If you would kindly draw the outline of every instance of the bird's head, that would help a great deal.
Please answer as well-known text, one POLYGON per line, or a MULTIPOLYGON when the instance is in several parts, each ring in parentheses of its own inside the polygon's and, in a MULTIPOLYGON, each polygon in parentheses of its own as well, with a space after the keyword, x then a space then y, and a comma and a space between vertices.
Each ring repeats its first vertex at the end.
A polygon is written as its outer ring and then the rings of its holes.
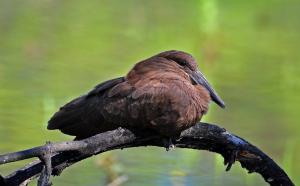
POLYGON ((206 88, 208 91, 212 100, 221 107, 225 109, 225 104, 224 102, 208 82, 207 80, 198 68, 196 61, 190 54, 180 51, 173 50, 169 51, 163 52, 155 56, 165 58, 172 62, 177 63, 180 67, 182 69, 188 74, 191 80, 194 84, 198 84, 206 88))

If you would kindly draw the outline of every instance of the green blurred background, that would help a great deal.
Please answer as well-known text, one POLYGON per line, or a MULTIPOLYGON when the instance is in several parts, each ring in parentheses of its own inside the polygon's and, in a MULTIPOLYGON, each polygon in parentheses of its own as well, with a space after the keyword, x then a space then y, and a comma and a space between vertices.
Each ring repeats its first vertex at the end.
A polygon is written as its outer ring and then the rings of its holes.
MULTIPOLYGON (((300 184, 300 143, 299 107, 300 79, 300 0, 241 1, 237 0, 168 0, 164 1, 154 0, 149 1, 143 0, 126 1, 106 0, 74 1, 52 0, 0 0, 0 153, 19 150, 42 144, 46 141, 57 141, 73 139, 56 131, 46 131, 47 120, 59 107, 71 99, 86 92, 100 82, 115 77, 125 75, 135 63, 159 52, 171 49, 187 51, 195 56, 202 71, 214 86, 228 105, 224 111, 212 103, 210 113, 203 120, 215 123, 248 140, 259 147, 284 168, 296 184, 300 184)), ((249 174, 236 163, 230 172, 226 172, 219 155, 207 152, 179 149, 167 153, 163 148, 142 148, 119 150, 102 154, 84 161, 64 171, 62 176, 53 178, 54 185, 70 186, 75 185, 104 185, 116 179, 123 181, 123 185, 168 185, 172 186, 191 185, 266 185, 258 174, 249 174)), ((0 174, 5 175, 28 162, 24 161, 0 166, 0 174)))

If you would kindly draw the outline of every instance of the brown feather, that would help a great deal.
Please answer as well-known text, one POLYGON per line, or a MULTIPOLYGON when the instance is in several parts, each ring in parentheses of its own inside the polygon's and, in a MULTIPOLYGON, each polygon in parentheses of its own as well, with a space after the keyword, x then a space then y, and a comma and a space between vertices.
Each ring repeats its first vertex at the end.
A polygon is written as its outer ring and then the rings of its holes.
POLYGON ((86 95, 72 101, 63 107, 53 116, 49 122, 48 129, 58 129, 67 134, 77 136, 77 138, 84 138, 102 132, 120 127, 124 127, 142 130, 153 130, 164 136, 171 137, 177 136, 183 130, 193 125, 207 112, 209 103, 211 98, 208 91, 200 85, 194 85, 191 80, 187 70, 180 65, 181 61, 174 62, 174 60, 188 60, 191 69, 197 67, 195 61, 190 55, 183 52, 173 51, 162 53, 140 62, 135 65, 125 78, 119 78, 100 84, 96 88, 86 95))

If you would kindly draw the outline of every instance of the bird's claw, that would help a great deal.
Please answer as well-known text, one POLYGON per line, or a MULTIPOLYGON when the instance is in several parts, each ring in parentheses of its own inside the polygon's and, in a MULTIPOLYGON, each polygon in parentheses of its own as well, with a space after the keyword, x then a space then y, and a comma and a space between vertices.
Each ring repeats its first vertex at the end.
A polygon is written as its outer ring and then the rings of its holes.
POLYGON ((163 140, 165 148, 166 148, 166 151, 169 151, 175 148, 175 146, 172 141, 172 138, 167 138, 169 139, 165 139, 163 140))
POLYGON ((230 170, 232 166, 235 162, 237 158, 239 150, 231 150, 233 151, 229 151, 228 153, 224 158, 224 165, 227 165, 226 170, 227 171, 229 171, 230 170))
POLYGON ((167 148, 166 146, 166 151, 167 151, 175 149, 175 145, 174 144, 170 144, 167 148))

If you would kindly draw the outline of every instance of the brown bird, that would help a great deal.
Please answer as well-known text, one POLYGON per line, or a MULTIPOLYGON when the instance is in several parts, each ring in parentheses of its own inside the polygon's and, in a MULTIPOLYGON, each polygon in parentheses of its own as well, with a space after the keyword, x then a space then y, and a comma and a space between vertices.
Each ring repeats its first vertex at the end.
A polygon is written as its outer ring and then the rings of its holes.
POLYGON ((58 129, 66 134, 76 136, 76 139, 83 139, 105 131, 111 130, 122 127, 140 131, 153 131, 169 139, 175 138, 180 135, 181 131, 195 125, 207 111, 211 99, 220 106, 224 108, 225 104, 213 89, 200 71, 198 70, 196 61, 190 54, 180 51, 173 50, 160 53, 136 64, 125 77, 116 78, 102 83, 98 85, 88 93, 71 101, 61 108, 50 120, 48 124, 48 129, 58 129))

